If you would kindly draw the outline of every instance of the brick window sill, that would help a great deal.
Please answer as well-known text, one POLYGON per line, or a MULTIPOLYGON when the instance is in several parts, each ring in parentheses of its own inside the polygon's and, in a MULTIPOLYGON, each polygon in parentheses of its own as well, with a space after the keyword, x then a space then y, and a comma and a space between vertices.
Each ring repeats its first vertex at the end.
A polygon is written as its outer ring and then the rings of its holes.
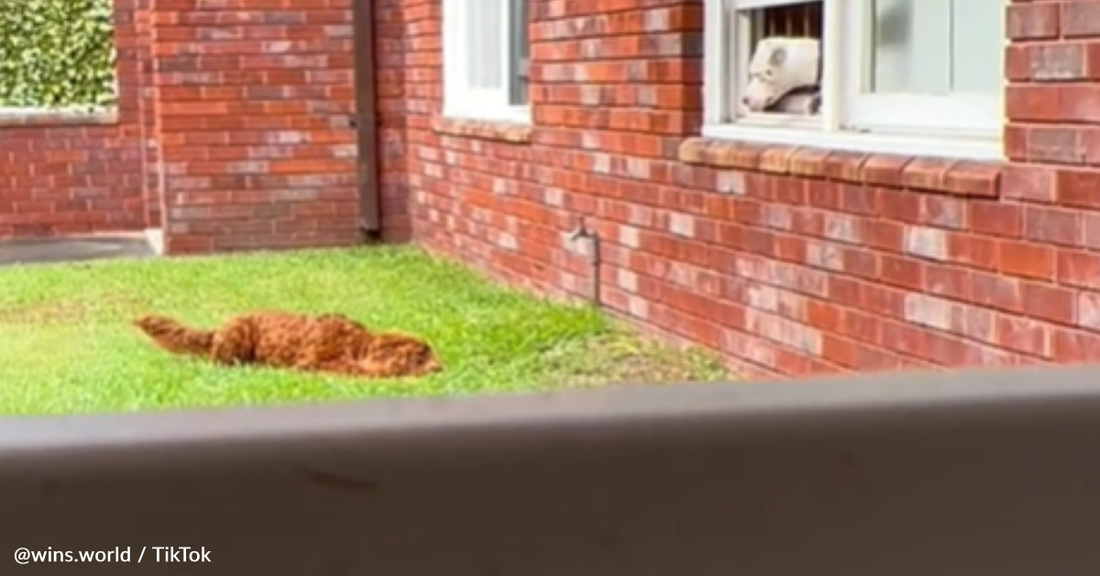
POLYGON ((41 127, 65 125, 70 126, 105 125, 113 125, 119 123, 119 115, 117 110, 112 110, 88 112, 30 110, 0 109, 0 126, 9 127, 41 127))
POLYGON ((994 198, 1000 196, 1001 163, 881 154, 868 154, 817 148, 780 145, 762 145, 699 137, 686 139, 679 147, 679 160, 688 164, 829 179, 857 183, 943 193, 960 196, 994 198))
POLYGON ((507 142, 512 143, 527 143, 531 142, 532 125, 500 121, 486 121, 450 118, 437 116, 432 119, 432 130, 438 134, 507 142))

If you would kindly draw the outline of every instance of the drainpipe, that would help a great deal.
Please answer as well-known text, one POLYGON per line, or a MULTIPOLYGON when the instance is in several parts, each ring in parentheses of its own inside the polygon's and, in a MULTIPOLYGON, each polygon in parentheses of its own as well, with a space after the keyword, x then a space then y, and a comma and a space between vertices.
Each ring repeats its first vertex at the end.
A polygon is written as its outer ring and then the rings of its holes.
POLYGON ((602 290, 600 274, 601 262, 601 246, 599 233, 586 227, 584 219, 579 217, 576 227, 568 234, 568 238, 572 243, 581 240, 587 241, 589 245, 586 251, 590 267, 590 276, 591 284, 590 301, 597 308, 602 307, 602 290))
POLYGON ((373 0, 353 0, 353 27, 356 112, 350 125, 357 130, 358 157, 357 161, 360 221, 360 229, 368 241, 377 240, 381 232, 378 130, 379 120, 376 109, 375 18, 373 0))

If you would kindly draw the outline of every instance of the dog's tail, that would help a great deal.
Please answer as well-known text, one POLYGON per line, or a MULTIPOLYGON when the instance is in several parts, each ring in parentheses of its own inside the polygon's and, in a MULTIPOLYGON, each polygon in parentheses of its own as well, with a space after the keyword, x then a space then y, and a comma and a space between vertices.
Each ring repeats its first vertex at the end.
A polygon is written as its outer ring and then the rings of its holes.
POLYGON ((145 315, 134 320, 133 324, 148 336, 159 347, 172 353, 182 355, 205 356, 209 354, 212 347, 214 332, 212 331, 194 329, 186 326, 171 318, 155 315, 145 315))

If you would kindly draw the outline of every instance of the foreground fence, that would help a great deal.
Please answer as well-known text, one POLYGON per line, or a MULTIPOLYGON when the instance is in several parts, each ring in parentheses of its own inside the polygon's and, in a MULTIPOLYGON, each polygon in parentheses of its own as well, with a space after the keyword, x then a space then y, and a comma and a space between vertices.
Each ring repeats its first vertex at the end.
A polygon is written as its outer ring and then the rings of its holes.
POLYGON ((1044 576, 1100 574, 1100 369, 1084 367, 866 376, 813 384, 637 387, 534 396, 388 402, 199 412, 0 420, 0 539, 15 562, 3 574, 271 576, 332 575, 435 576, 1044 576), (90 561, 60 565, 66 554, 79 561, 82 551, 90 561))

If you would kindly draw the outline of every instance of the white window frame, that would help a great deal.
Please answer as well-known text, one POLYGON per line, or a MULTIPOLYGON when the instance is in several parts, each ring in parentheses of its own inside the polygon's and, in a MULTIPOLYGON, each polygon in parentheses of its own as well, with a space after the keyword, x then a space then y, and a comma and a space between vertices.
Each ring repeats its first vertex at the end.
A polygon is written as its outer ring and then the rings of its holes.
POLYGON ((511 105, 513 71, 511 50, 512 0, 443 0, 443 70, 444 82, 443 115, 450 118, 527 123, 531 122, 530 105, 511 105), (499 2, 504 24, 500 31, 500 66, 505 79, 504 86, 498 89, 475 88, 468 85, 468 67, 475 56, 469 53, 466 37, 470 28, 467 24, 472 15, 490 2, 499 2))
MULTIPOLYGON (((703 136, 761 143, 818 147, 846 151, 992 160, 1004 159, 1002 137, 1004 112, 1003 93, 987 96, 977 95, 923 96, 866 94, 861 88, 871 58, 864 46, 869 45, 871 0, 823 0, 823 29, 827 44, 823 46, 821 91, 823 95, 820 114, 813 117, 778 114, 747 114, 734 118, 751 48, 749 44, 750 23, 739 11, 798 3, 804 0, 705 0, 704 103, 703 136)), ((1003 60, 992 64, 1003 68, 1003 60)))

